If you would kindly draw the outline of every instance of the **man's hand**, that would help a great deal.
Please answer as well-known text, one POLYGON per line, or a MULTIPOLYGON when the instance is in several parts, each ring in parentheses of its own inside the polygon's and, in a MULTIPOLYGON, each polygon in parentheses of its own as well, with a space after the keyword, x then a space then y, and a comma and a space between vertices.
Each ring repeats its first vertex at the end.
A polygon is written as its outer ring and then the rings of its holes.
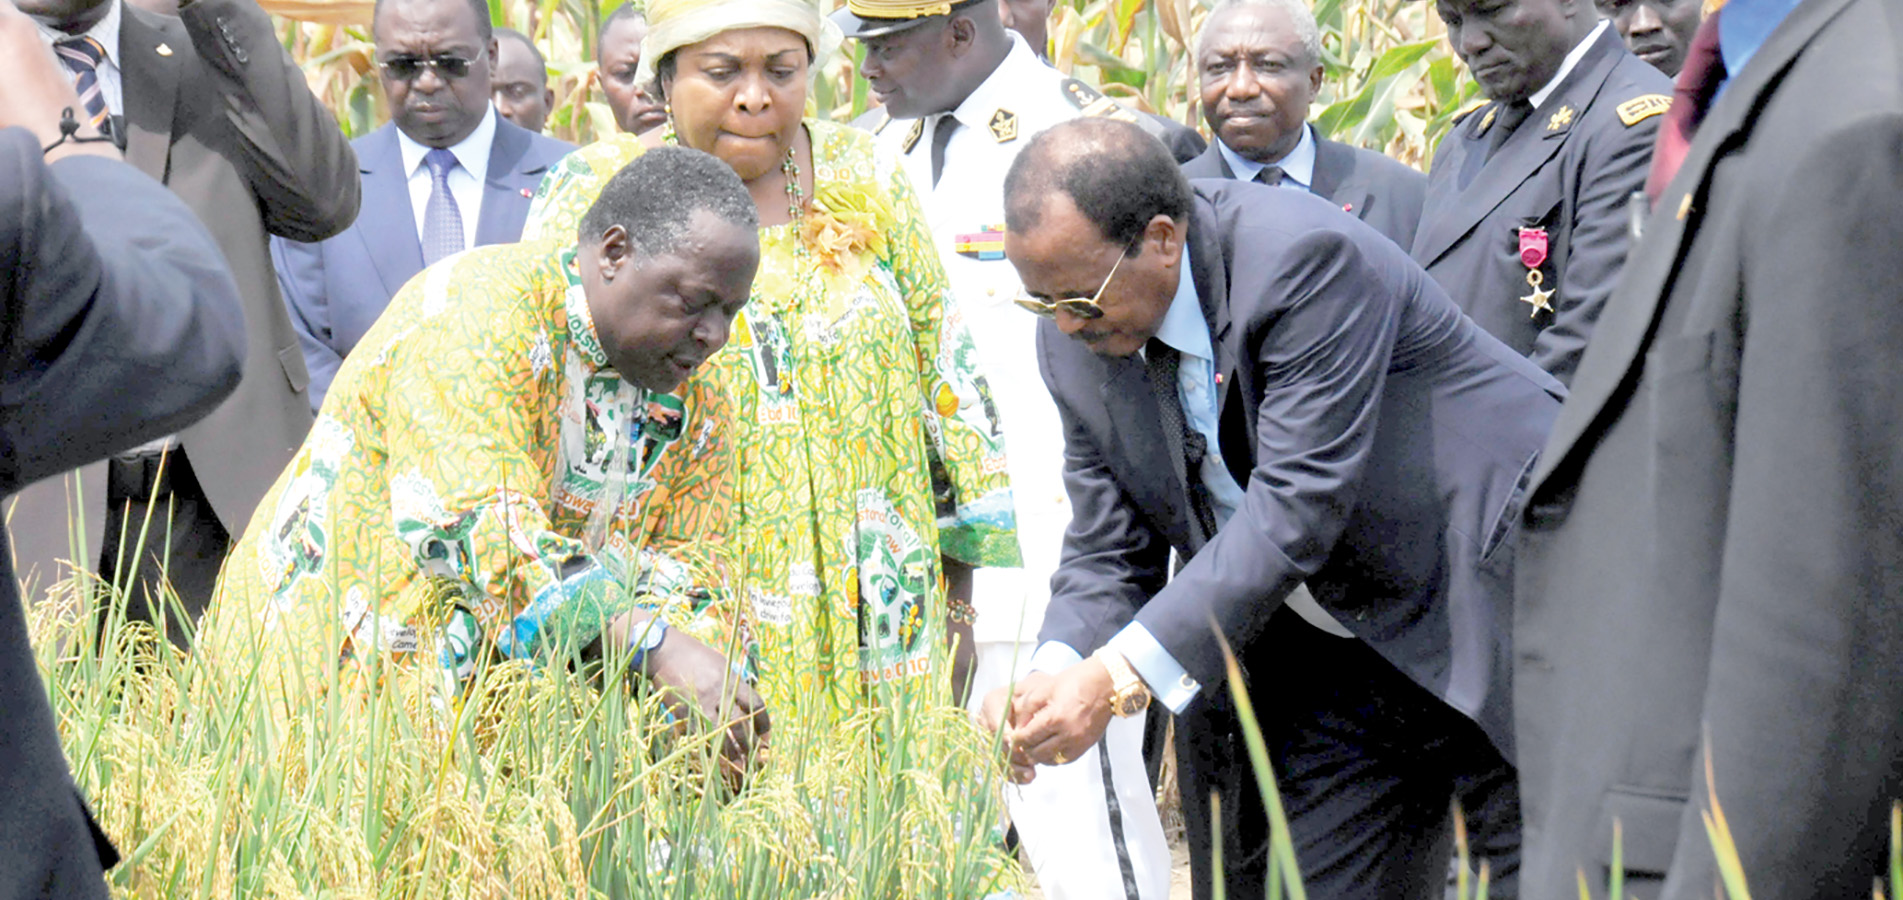
MULTIPOLYGON (((65 109, 72 108, 76 117, 83 118, 81 106, 67 72, 41 38, 36 24, 8 0, 0 0, 0 128, 18 126, 30 129, 44 147, 60 139, 59 122, 65 109)), ((47 155, 48 163, 69 155, 97 155, 115 159, 121 156, 112 143, 103 141, 78 144, 69 141, 47 155)), ((82 124, 78 137, 96 137, 99 132, 89 124, 82 124)))
POLYGON ((725 731, 721 751, 721 769, 730 787, 740 789, 752 762, 769 741, 770 720, 762 698, 737 673, 723 654, 677 629, 670 629, 660 646, 649 653, 645 663, 645 674, 651 685, 662 690, 667 703, 679 719, 692 722, 697 718, 725 731))
POLYGON ((1048 701, 1049 689, 1056 679, 1052 675, 1042 672, 1031 672, 1016 683, 1015 687, 1002 687, 995 689, 987 695, 974 717, 981 728, 994 732, 1005 732, 1007 761, 1011 769, 1010 775, 1014 783, 1027 784, 1035 778, 1035 764, 1020 746, 1010 740, 1009 729, 1019 722, 1028 720, 1048 701))
POLYGON ((1015 723, 1008 735, 1013 751, 1014 774, 1022 763, 1062 765, 1077 759, 1101 740, 1111 717, 1112 679, 1102 663, 1093 658, 1087 658, 1056 675, 1035 683, 1020 682, 1012 717, 1015 723))

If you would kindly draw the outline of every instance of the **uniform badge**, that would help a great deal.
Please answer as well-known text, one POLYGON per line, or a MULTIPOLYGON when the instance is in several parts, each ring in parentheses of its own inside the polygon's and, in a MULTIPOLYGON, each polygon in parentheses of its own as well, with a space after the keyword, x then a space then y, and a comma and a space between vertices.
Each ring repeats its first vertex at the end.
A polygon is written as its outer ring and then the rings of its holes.
POLYGON ((995 260, 1004 258, 1005 225, 1000 224, 986 227, 981 232, 955 235, 955 250, 959 255, 980 260, 995 260))
POLYGON ((924 124, 924 118, 918 118, 907 132, 902 143, 902 153, 909 154, 916 145, 922 135, 924 124))
POLYGON ((165 57, 169 57, 173 55, 173 50, 165 43, 161 43, 155 48, 155 52, 160 56, 165 57))
POLYGON ((1526 278, 1531 293, 1518 299, 1531 305, 1530 317, 1535 317, 1542 311, 1553 313, 1555 308, 1549 303, 1554 291, 1543 289, 1543 274, 1540 269, 1549 256, 1549 236, 1544 228, 1521 228, 1518 232, 1519 258, 1528 270, 1526 278))
POLYGON ((1018 136, 1018 120, 1016 115, 1008 110, 999 107, 989 120, 988 126, 997 143, 1005 143, 1015 140, 1018 136))
POLYGON ((1662 114, 1668 111, 1671 105, 1671 97, 1663 94, 1646 94, 1617 105, 1616 112, 1625 126, 1630 127, 1648 118, 1662 114))
POLYGON ((1574 109, 1569 105, 1564 105, 1551 116, 1547 127, 1547 131, 1557 131, 1571 124, 1574 117, 1574 109))

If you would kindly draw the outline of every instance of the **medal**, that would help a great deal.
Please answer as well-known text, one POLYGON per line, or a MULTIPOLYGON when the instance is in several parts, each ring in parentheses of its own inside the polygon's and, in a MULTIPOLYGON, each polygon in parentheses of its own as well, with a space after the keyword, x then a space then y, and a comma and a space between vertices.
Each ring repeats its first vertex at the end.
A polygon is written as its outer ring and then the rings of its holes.
POLYGON ((985 228, 977 233, 959 234, 955 236, 954 249, 959 255, 982 260, 995 260, 1004 258, 1004 245, 1005 227, 1000 224, 985 228))
POLYGON ((1543 289, 1543 275, 1540 268, 1548 258, 1549 240, 1546 230, 1542 228, 1522 228, 1518 231, 1520 260, 1528 269, 1526 280, 1531 292, 1518 299, 1531 305, 1530 317, 1536 317, 1542 311, 1553 313, 1555 308, 1549 303, 1554 291, 1543 289))

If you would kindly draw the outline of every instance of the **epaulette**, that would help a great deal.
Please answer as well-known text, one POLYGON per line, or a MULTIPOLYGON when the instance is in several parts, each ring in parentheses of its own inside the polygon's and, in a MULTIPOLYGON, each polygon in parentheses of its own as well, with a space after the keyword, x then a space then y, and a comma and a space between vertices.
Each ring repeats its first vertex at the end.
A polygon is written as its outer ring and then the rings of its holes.
POLYGON ((1477 98, 1455 114, 1453 122, 1458 124, 1477 111, 1489 105, 1492 101, 1485 98, 1477 98))
POLYGON ((1086 117, 1103 117, 1132 123, 1141 124, 1137 115, 1094 88, 1074 78, 1066 78, 1062 83, 1062 88, 1068 101, 1086 117))
POLYGON ((1615 108, 1619 118, 1626 127, 1631 127, 1648 118, 1662 114, 1668 111, 1671 105, 1671 97, 1663 94, 1646 94, 1621 103, 1615 108))

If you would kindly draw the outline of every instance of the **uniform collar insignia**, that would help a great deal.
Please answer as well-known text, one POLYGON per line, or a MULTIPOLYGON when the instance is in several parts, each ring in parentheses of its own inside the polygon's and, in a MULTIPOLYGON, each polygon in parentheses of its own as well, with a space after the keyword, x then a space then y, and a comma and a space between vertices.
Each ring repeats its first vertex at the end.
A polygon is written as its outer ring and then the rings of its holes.
POLYGON ((1018 136, 1018 118, 1013 112, 1002 108, 998 108, 988 122, 988 126, 995 139, 998 143, 1005 143, 1015 140, 1018 136))
POLYGON ((1497 104, 1489 109, 1478 125, 1474 133, 1474 137, 1480 137, 1484 136, 1496 118, 1499 108, 1497 104))
POLYGON ((1574 116, 1574 109, 1569 105, 1563 105, 1550 117, 1547 128, 1548 131, 1558 131, 1572 123, 1574 116))
POLYGON ((922 135, 924 121, 922 117, 914 120, 913 124, 904 137, 902 144, 902 153, 909 154, 916 145, 922 135))

